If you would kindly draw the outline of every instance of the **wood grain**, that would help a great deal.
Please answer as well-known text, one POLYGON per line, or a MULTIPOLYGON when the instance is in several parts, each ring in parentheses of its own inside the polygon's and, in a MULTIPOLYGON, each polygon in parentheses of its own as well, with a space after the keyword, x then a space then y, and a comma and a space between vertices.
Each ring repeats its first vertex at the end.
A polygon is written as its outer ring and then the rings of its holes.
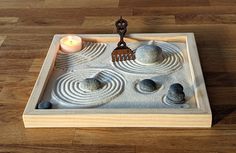
POLYGON ((18 22, 18 19, 20 18, 16 17, 0 17, 0 25, 3 26, 3 25, 8 26, 13 25, 18 22))
MULTIPOLYGON (((125 19, 129 21, 129 28, 135 27, 137 24, 138 22, 139 26, 145 26, 161 24, 161 25, 170 24, 175 24, 175 16, 171 15, 164 15, 162 16, 149 16, 145 17, 139 16, 124 16, 127 18, 125 19)), ((91 16, 93 17, 85 17, 83 24, 80 26, 85 27, 87 27, 88 28, 96 26, 99 27, 110 27, 115 28, 114 25, 115 21, 117 20, 117 16, 107 16, 97 17, 91 16), (99 22, 97 22, 95 21, 99 20, 99 22), (95 23, 95 26, 94 24, 95 23)))
POLYGON ((180 15, 176 15, 176 24, 235 24, 236 22, 236 15, 232 14, 210 15, 204 15, 188 14, 178 14, 180 15))
POLYGON ((164 15, 174 15, 183 14, 187 15, 190 14, 205 15, 203 14, 210 15, 208 14, 213 15, 220 14, 218 15, 225 14, 235 14, 236 12, 234 5, 230 5, 226 6, 223 7, 219 5, 220 6, 194 6, 194 8, 191 4, 190 7, 186 6, 180 6, 180 5, 177 7, 172 6, 172 7, 165 6, 159 7, 161 6, 155 7, 148 7, 148 9, 144 7, 134 7, 133 10, 133 15, 138 16, 145 16, 164 15))
POLYGON ((0 8, 36 8, 43 7, 44 3, 44 0, 9 0, 11 1, 5 0, 1 0, 0 3, 0 8))
POLYGON ((6 38, 6 36, 1 36, 0 34, 0 48, 2 44, 6 38))
POLYGON ((235 86, 236 56, 236 26, 235 21, 236 9, 235 0, 167 0, 163 1, 159 0, 144 0, 130 1, 126 0, 114 1, 101 0, 94 3, 90 0, 87 4, 83 1, 79 4, 80 0, 69 0, 68 4, 60 3, 56 4, 52 2, 48 1, 46 6, 45 0, 0 0, 0 15, 1 19, 0 26, 0 113, 0 152, 53 152, 103 152, 146 153, 150 152, 175 153, 180 153, 184 152, 189 153, 201 152, 210 153, 233 153, 236 149, 236 105, 235 101, 236 97, 235 86), (132 29, 128 29, 128 33, 139 32, 194 32, 196 37, 197 44, 212 110, 214 124, 212 128, 203 130, 193 129, 136 128, 114 128, 42 129, 24 129, 21 116, 34 84, 40 70, 40 62, 44 59, 53 35, 57 33, 113 33, 115 32, 112 26, 104 28, 100 23, 109 18, 122 15, 131 18, 135 18, 137 22, 129 21, 133 24, 132 29), (157 17, 168 15, 176 17, 169 23, 164 23, 165 19, 157 21, 157 17), (90 23, 89 28, 80 26, 84 24, 84 18, 87 18, 90 23), (150 21, 149 18, 154 18, 154 21, 150 21), (105 19, 101 20, 104 15, 105 19))
POLYGON ((108 8, 117 7, 119 2, 119 0, 87 0, 80 0, 76 2, 75 0, 67 0, 66 2, 63 0, 45 0, 44 7, 55 8, 108 8))
POLYGON ((170 7, 175 6, 173 7, 186 6, 207 6, 209 5, 209 1, 207 0, 175 0, 164 0, 166 1, 158 0, 154 0, 156 1, 150 0, 130 0, 128 1, 124 0, 120 0, 119 6, 129 6, 133 7, 135 3, 135 7, 166 7, 170 7))

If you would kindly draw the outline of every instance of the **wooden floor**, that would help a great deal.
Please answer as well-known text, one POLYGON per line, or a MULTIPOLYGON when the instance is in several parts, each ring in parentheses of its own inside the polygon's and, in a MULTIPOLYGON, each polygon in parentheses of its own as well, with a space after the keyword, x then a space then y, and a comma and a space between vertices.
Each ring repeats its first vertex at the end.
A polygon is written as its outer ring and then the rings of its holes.
POLYGON ((0 0, 0 120, 0 152, 48 152, 52 153, 57 152, 83 152, 90 153, 95 152, 140 153, 155 152, 168 153, 172 152, 179 153, 191 153, 195 152, 214 153, 236 153, 236 0, 76 0, 0 0), (54 34, 59 33, 114 33, 114 21, 122 14, 129 22, 129 33, 148 32, 194 32, 195 34, 211 106, 213 113, 213 127, 210 129, 177 129, 155 128, 78 128, 56 129, 24 129, 21 116, 39 72, 51 41, 54 34))

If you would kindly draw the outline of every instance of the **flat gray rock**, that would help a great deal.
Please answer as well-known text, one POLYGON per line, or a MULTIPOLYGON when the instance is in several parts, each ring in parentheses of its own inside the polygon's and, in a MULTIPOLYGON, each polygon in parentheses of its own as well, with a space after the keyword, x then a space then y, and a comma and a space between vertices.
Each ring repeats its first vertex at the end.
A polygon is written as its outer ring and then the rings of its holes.
POLYGON ((149 79, 145 79, 143 80, 138 83, 140 90, 147 92, 152 92, 156 90, 157 88, 156 84, 153 80, 149 79))
POLYGON ((92 91, 97 90, 101 88, 102 88, 103 85, 98 79, 94 78, 88 78, 84 79, 84 80, 80 82, 79 87, 83 90, 88 91, 92 91))

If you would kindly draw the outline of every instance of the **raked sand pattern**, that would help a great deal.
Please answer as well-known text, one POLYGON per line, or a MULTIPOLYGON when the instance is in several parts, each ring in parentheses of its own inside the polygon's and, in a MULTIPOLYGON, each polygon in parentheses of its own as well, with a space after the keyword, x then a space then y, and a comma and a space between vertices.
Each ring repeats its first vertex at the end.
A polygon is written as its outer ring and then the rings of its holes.
POLYGON ((59 53, 56 58, 56 62, 55 67, 57 69, 69 70, 76 69, 76 65, 77 66, 83 63, 88 62, 96 58, 102 54, 106 48, 107 45, 104 43, 100 43, 87 42, 83 43, 83 47, 84 46, 82 50, 78 52, 67 54, 59 53))
POLYGON ((145 64, 141 63, 136 60, 131 60, 116 62, 112 62, 113 66, 120 70, 128 73, 143 74, 168 74, 173 72, 181 68, 184 61, 183 56, 180 49, 176 46, 172 44, 166 42, 158 41, 154 41, 154 44, 157 45, 162 48, 162 52, 163 60, 155 63, 149 64, 145 64))
POLYGON ((62 104, 66 104, 64 105, 70 104, 78 106, 82 108, 91 107, 95 107, 106 103, 110 101, 122 93, 125 85, 125 81, 121 75, 111 70, 106 69, 102 70, 98 69, 88 69, 85 71, 74 71, 68 72, 64 74, 58 78, 54 88, 53 87, 52 98, 53 98, 62 104), (99 80, 99 81, 103 83, 103 87, 97 90, 93 91, 86 91, 80 88, 80 82, 86 78, 95 78, 99 80))

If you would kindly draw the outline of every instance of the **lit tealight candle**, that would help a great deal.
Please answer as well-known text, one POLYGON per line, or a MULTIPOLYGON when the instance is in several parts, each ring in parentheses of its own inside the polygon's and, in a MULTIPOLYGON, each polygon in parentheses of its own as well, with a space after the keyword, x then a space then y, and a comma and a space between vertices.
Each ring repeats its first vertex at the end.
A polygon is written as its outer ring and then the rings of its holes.
POLYGON ((63 37, 60 41, 60 46, 62 51, 68 53, 77 52, 75 51, 80 51, 82 48, 82 41, 81 37, 79 37, 74 35, 72 36, 67 36, 63 37))

